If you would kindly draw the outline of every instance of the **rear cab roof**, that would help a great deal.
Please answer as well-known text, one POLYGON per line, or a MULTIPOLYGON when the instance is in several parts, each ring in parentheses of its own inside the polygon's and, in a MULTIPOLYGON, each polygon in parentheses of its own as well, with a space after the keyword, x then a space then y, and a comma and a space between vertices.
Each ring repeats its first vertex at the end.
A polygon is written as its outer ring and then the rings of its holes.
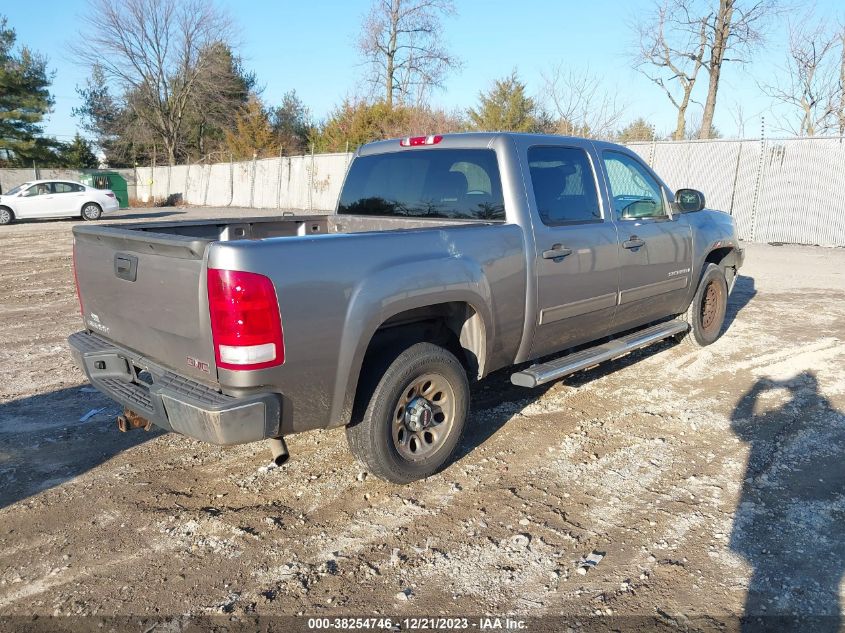
POLYGON ((439 135, 442 139, 435 144, 430 144, 414 146, 401 146, 402 137, 373 142, 364 145, 359 148, 357 155, 364 156, 391 152, 412 151, 423 149, 481 149, 492 148, 499 139, 512 139, 519 142, 563 144, 568 141, 578 145, 592 143, 599 149, 622 149, 629 152, 624 146, 609 142, 590 139, 582 137, 545 134, 507 132, 469 132, 465 133, 450 133, 439 135))

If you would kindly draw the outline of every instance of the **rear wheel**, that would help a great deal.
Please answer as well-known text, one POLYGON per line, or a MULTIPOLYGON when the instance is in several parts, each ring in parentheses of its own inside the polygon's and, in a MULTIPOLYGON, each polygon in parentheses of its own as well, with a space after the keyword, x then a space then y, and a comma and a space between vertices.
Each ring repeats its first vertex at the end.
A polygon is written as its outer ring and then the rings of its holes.
POLYGON ((469 384, 464 368, 452 353, 431 343, 418 343, 403 351, 390 362, 374 389, 361 420, 347 427, 347 438, 352 451, 370 473, 393 483, 406 483, 432 475, 446 465, 459 445, 464 430, 469 404, 469 384))
POLYGON ((88 221, 92 221, 97 220, 101 217, 102 213, 102 209, 98 204, 94 203, 87 203, 83 206, 81 215, 84 220, 88 221))
POLYGON ((692 347, 701 347, 709 345, 716 341, 721 334, 725 319, 728 296, 728 289, 725 275, 720 267, 711 263, 706 266, 697 290, 687 311, 682 318, 689 323, 690 328, 683 338, 683 342, 692 347))
POLYGON ((4 207, 0 207, 0 225, 7 225, 12 223, 14 219, 14 215, 10 208, 4 207))

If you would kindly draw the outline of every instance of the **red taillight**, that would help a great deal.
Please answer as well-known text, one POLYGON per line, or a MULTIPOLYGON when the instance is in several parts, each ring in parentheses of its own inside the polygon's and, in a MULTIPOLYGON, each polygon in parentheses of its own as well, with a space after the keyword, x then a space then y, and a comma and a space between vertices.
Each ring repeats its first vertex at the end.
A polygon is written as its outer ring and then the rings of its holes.
POLYGON ((84 319, 84 310, 80 292, 79 288, 79 284, 77 270, 77 254, 76 243, 74 239, 72 250, 72 264, 75 288, 79 306, 80 312, 84 319))
POLYGON ((254 370, 280 365, 284 363, 284 347, 282 326, 276 293, 271 280, 263 275, 249 272, 213 269, 209 268, 207 278, 210 317, 217 367, 236 370, 254 370))
POLYGON ((115 194, 111 192, 106 192, 105 194, 106 196, 111 198, 115 198, 115 194))
POLYGON ((440 135, 428 135, 430 136, 408 137, 400 140, 400 146, 407 147, 429 145, 434 145, 440 143, 443 137, 440 135))

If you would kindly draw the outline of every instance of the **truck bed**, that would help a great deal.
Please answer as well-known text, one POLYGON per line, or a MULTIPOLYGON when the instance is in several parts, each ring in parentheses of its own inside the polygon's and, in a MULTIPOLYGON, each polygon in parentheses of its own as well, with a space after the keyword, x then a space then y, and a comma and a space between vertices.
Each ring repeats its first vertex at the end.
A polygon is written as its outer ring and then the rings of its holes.
POLYGON ((285 216, 279 217, 227 218, 186 222, 182 221, 111 225, 98 226, 97 230, 104 228, 117 230, 113 233, 128 231, 139 232, 145 235, 154 234, 183 237, 208 242, 246 239, 250 240, 281 237, 291 237, 328 234, 402 230, 471 224, 485 224, 485 222, 439 218, 426 219, 344 215, 308 216, 285 216))
MULTIPOLYGON (((239 253, 263 245, 273 249, 275 262, 286 261, 284 278, 288 281, 299 278, 303 271, 336 257, 338 262, 328 265, 332 276, 337 276, 350 255, 341 255, 342 250, 355 252, 355 258, 366 252, 371 256, 392 250, 392 246, 381 246, 376 249, 311 243, 315 239, 320 240, 350 234, 364 235, 403 230, 418 235, 429 232, 412 229, 457 229, 483 226, 489 222, 444 219, 388 218, 361 216, 285 216, 109 225, 78 225, 74 227, 76 276, 85 323, 88 330, 131 351, 148 354, 165 366, 215 388, 219 386, 208 316, 207 276, 209 252, 213 245, 240 243, 239 253)), ((443 235, 438 231, 425 242, 443 245, 443 235)))

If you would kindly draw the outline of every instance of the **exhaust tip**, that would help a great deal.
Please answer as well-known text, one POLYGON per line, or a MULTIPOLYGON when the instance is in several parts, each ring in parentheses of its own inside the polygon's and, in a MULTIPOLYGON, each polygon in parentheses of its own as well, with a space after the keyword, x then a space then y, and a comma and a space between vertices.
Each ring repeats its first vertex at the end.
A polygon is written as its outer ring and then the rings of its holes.
POLYGON ((272 456, 272 462, 277 466, 281 466, 288 461, 290 456, 285 442, 283 438, 279 437, 280 438, 273 438, 269 439, 272 456))

